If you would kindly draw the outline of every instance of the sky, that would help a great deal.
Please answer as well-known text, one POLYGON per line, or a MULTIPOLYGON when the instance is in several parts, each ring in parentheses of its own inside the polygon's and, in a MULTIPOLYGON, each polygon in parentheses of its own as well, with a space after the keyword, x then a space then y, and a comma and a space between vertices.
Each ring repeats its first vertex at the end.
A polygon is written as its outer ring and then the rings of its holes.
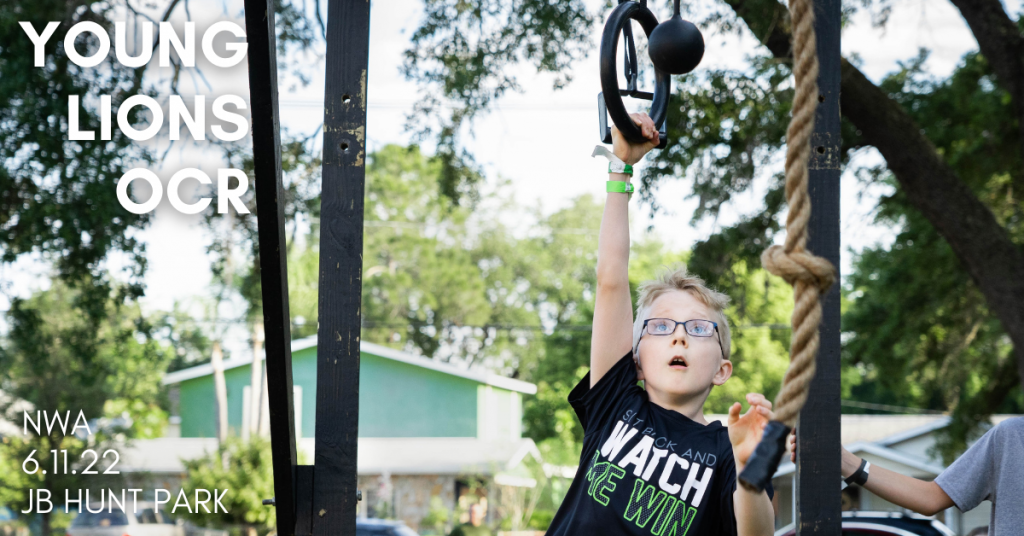
MULTIPOLYGON (((596 97, 599 90, 597 50, 603 19, 593 28, 594 51, 573 69, 573 82, 559 92, 551 89, 552 77, 519 70, 523 92, 502 97, 494 110, 475 121, 472 132, 461 139, 484 169, 489 182, 505 177, 512 182, 517 202, 552 213, 583 193, 602 198, 607 164, 590 156, 597 141, 596 97)), ((867 13, 857 14, 843 32, 843 56, 859 55, 865 75, 876 81, 916 55, 919 48, 932 50, 925 68, 939 78, 950 74, 965 53, 978 47, 957 10, 948 1, 904 0, 896 3, 886 28, 873 28, 867 13)), ((421 15, 421 0, 372 1, 368 82, 367 140, 370 151, 391 143, 405 144, 412 141, 403 120, 415 102, 418 88, 399 73, 402 57, 421 15)), ((155 211, 151 226, 139 233, 148 250, 147 293, 143 306, 148 310, 169 310, 176 301, 186 302, 210 293, 209 259, 204 251, 211 240, 197 216, 185 216, 175 211, 165 200, 155 211)), ((697 200, 688 199, 689 183, 685 178, 660 186, 656 195, 667 210, 650 218, 649 210, 633 202, 635 222, 651 226, 658 237, 675 248, 687 248, 716 229, 760 208, 763 190, 739 197, 717 220, 694 227, 689 220, 697 200)), ((888 193, 884 187, 860 185, 848 172, 842 177, 842 270, 848 273, 853 252, 891 240, 891 231, 872 225, 870 210, 878 196, 888 193)), ((282 127, 291 135, 311 135, 323 121, 323 63, 307 59, 309 84, 304 86, 282 71, 279 97, 282 127)), ((179 143, 168 148, 166 137, 157 139, 154 148, 167 155, 156 172, 165 180, 182 167, 199 167, 212 176, 224 165, 218 150, 208 143, 179 143)), ((181 96, 235 94, 249 100, 245 62, 233 69, 202 66, 203 76, 185 76, 178 89, 181 96)), ((707 49, 699 69, 744 67, 744 58, 760 46, 751 38, 738 38, 703 29, 707 49)), ((24 296, 46 284, 46 265, 31 257, 0 269, 0 279, 7 282, 0 297, 0 309, 6 309, 9 295, 24 296)), ((197 21, 234 20, 244 26, 240 1, 221 0, 190 4, 191 16, 197 21)), ((862 163, 881 162, 876 152, 868 149, 855 157, 862 163)), ((1008 11, 1015 14, 1021 9, 1021 0, 1009 0, 1008 11)), ((604 2, 588 0, 589 9, 595 13, 604 2)), ((152 68, 150 81, 168 73, 152 68)), ((228 337, 244 340, 244 333, 233 332, 228 337)))

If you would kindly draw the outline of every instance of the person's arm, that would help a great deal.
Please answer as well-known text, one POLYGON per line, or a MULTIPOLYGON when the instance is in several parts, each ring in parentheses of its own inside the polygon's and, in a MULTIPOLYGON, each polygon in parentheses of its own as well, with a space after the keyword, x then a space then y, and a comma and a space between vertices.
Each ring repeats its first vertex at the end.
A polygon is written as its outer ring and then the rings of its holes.
MULTIPOLYGON (((590 383, 592 388, 632 347, 632 328, 633 318, 628 276, 629 248, 630 244, 628 224, 628 193, 608 193, 599 234, 597 270, 597 283, 592 335, 590 365, 590 383)), ((658 132, 652 120, 645 114, 631 114, 634 121, 651 141, 641 144, 633 144, 626 141, 615 127, 612 128, 614 154, 626 163, 632 165, 638 162, 652 148, 658 144, 658 132)), ((608 180, 629 182, 630 175, 611 173, 608 180)))
MULTIPOLYGON (((871 465, 868 479, 863 487, 887 501, 920 514, 930 516, 953 506, 954 502, 936 482, 931 482, 900 474, 876 465, 871 465)), ((841 446, 841 473, 843 478, 847 478, 858 470, 862 460, 841 446)), ((795 462, 795 431, 789 435, 789 450, 791 454, 791 460, 795 462)))
MULTIPOLYGON (((774 532, 775 515, 772 502, 765 491, 757 492, 750 491, 738 484, 733 496, 738 536, 756 536, 760 535, 771 536, 774 532)), ((743 470, 743 466, 737 465, 737 474, 743 470)))
MULTIPOLYGON (((869 478, 863 487, 878 496, 892 503, 914 511, 927 516, 931 516, 953 506, 954 502, 938 484, 933 481, 929 482, 897 473, 876 465, 872 465, 869 472, 869 478)), ((847 478, 858 470, 862 459, 843 448, 841 470, 843 478, 847 478)))
MULTIPOLYGON (((745 398, 751 406, 746 415, 740 416, 741 404, 737 402, 730 407, 728 420, 730 440, 732 444, 736 475, 741 473, 761 438, 766 425, 774 416, 771 410, 773 404, 759 393, 749 393, 745 398)), ((770 536, 774 534, 775 512, 772 501, 766 491, 756 492, 748 490, 737 482, 736 489, 733 493, 733 506, 738 536, 770 536)))

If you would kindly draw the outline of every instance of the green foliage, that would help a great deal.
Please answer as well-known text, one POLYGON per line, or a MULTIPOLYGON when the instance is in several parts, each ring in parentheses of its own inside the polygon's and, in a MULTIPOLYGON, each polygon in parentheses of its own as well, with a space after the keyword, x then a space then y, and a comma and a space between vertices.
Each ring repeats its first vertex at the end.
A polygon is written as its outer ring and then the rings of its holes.
POLYGON ((454 513, 449 509, 444 506, 442 499, 438 494, 430 497, 430 503, 427 515, 420 520, 419 528, 427 534, 437 536, 442 536, 448 534, 454 518, 454 513))
MULTIPOLYGON (((467 207, 457 206, 437 192, 442 167, 437 158, 426 159, 416 147, 388 146, 369 156, 366 181, 362 316, 363 339, 398 348, 411 349, 438 359, 484 361, 494 366, 518 370, 540 342, 531 335, 531 326, 540 327, 540 315, 532 306, 532 292, 522 288, 517 266, 506 263, 512 242, 511 233, 490 216, 475 215, 467 207), (526 326, 526 335, 509 326, 526 326)), ((293 318, 302 317, 305 325, 316 326, 317 313, 317 282, 319 257, 314 234, 307 248, 293 250, 289 263, 290 297, 293 318)))
MULTIPOLYGON (((147 66, 128 68, 118 62, 112 49, 99 67, 79 67, 69 60, 63 44, 65 34, 76 22, 95 22, 113 37, 115 20, 147 18, 126 2, 89 0, 11 0, 0 11, 0 131, 0 240, 0 261, 8 263, 28 253, 40 253, 57 268, 57 278, 79 289, 82 312, 100 319, 112 291, 124 302, 143 295, 142 280, 146 267, 146 251, 136 231, 148 225, 150 214, 133 214, 122 208, 116 197, 116 182, 128 169, 153 164, 157 158, 143 145, 127 137, 118 127, 111 130, 111 140, 69 141, 69 96, 80 96, 79 127, 100 132, 99 95, 109 95, 115 112, 124 99, 140 94, 155 96, 160 90, 175 89, 184 68, 176 63, 173 76, 154 80, 145 77, 147 66), (30 22, 38 33, 52 20, 60 24, 46 44, 44 67, 34 67, 34 46, 18 22, 30 22), (111 252, 123 253, 128 285, 116 284, 103 269, 103 262, 111 252)), ((295 60, 298 53, 308 54, 317 36, 304 1, 301 6, 286 0, 276 1, 278 44, 281 54, 295 60)), ((150 9, 164 10, 164 21, 188 2, 167 0, 146 5, 150 9)), ((87 32, 76 40, 77 50, 87 56, 96 50, 99 42, 87 32)), ((127 114, 132 125, 148 122, 138 106, 127 114)), ((258 270, 244 289, 258 297, 258 270)), ((291 64, 301 80, 307 63, 294 60, 291 64)))
MULTIPOLYGON (((984 299, 948 245, 898 191, 879 202, 877 222, 892 227, 897 236, 892 246, 869 248, 859 257, 844 293, 844 395, 863 401, 953 411, 955 424, 943 440, 943 451, 948 457, 961 448, 986 415, 994 411, 1018 411, 1022 400, 1010 344, 997 319, 986 309, 984 299)), ((779 163, 791 94, 787 66, 755 56, 748 72, 712 71, 703 74, 703 83, 685 85, 670 108, 668 122, 670 146, 658 154, 645 191, 654 192, 657 182, 682 177, 694 181, 694 194, 700 201, 694 221, 711 219, 740 193, 767 186, 765 205, 695 245, 688 267, 736 299, 736 269, 759 266, 759 255, 781 232, 780 216, 785 209, 779 163)), ((1015 241, 1023 244, 1024 207, 1015 195, 1024 184, 1018 134, 1009 97, 995 82, 983 57, 972 52, 948 80, 938 80, 923 74, 927 54, 924 50, 883 81, 881 87, 906 109, 946 160, 989 208, 1015 241)), ((734 351, 742 352, 741 345, 753 344, 749 353, 767 352, 777 356, 789 333, 775 330, 750 341, 751 332, 737 332, 734 351)), ((844 120, 842 156, 844 164, 863 145, 858 131, 844 120)), ((897 185, 884 166, 852 169, 865 184, 881 182, 897 185)), ((876 10, 881 24, 888 12, 886 4, 859 6, 876 10)), ((758 365, 757 370, 777 369, 783 364, 772 359, 758 365)), ((737 362, 738 378, 757 377, 737 362)), ((788 323, 776 314, 770 323, 788 323)), ((771 382, 759 387, 773 394, 771 382)), ((645 199, 657 208, 658 199, 645 199)))
POLYGON ((165 342, 174 350, 173 358, 168 365, 167 372, 172 372, 206 363, 211 359, 212 343, 210 336, 201 319, 197 320, 192 314, 183 310, 180 303, 175 302, 172 311, 158 314, 153 320, 153 334, 165 342))
POLYGON ((39 292, 27 299, 14 299, 6 317, 10 328, 0 348, 0 385, 4 388, 0 401, 0 415, 9 422, 21 423, 25 402, 41 411, 69 413, 73 422, 82 411, 86 419, 95 420, 91 436, 84 440, 62 433, 58 427, 37 437, 4 439, 0 447, 0 494, 12 508, 24 509, 27 504, 27 488, 34 487, 49 489, 55 497, 62 497, 65 489, 77 489, 103 484, 102 474, 88 476, 38 472, 25 476, 20 466, 33 450, 42 469, 54 466, 50 450, 67 450, 69 463, 81 459, 83 450, 90 448, 100 452, 114 440, 121 442, 136 437, 153 437, 161 434, 166 423, 165 401, 162 395, 160 381, 171 354, 166 348, 151 338, 148 325, 136 304, 122 304, 118 298, 108 299, 100 319, 85 313, 76 305, 82 293, 56 281, 49 290, 39 292), (115 425, 114 417, 120 418, 121 425, 115 425))
MULTIPOLYGON (((1011 344, 997 318, 986 307, 984 298, 950 247, 898 191, 880 201, 878 220, 899 229, 892 246, 869 248, 856 257, 856 270, 849 282, 850 307, 844 315, 844 330, 851 333, 844 347, 844 361, 861 372, 864 382, 853 389, 853 397, 879 403, 953 411, 953 425, 940 442, 940 452, 948 461, 965 448, 967 440, 981 431, 977 424, 994 412, 1024 412, 1024 403, 1011 344)), ((1014 195, 1015 185, 1020 192, 1022 163, 1014 124, 1006 119, 1013 111, 1006 93, 993 84, 984 57, 970 53, 948 80, 934 80, 921 71, 927 55, 923 52, 881 84, 918 122, 943 156, 993 213, 1014 241, 1024 244, 1024 209, 1014 195)), ((864 179, 893 182, 884 167, 862 170, 864 179)))
POLYGON ((218 447, 217 451, 197 459, 183 461, 188 474, 181 487, 188 497, 191 512, 179 508, 176 512, 202 526, 222 526, 243 525, 271 528, 276 524, 275 508, 262 505, 262 500, 274 496, 272 453, 269 439, 256 436, 245 442, 236 437, 230 437, 218 447), (195 503, 196 490, 228 490, 221 502, 228 511, 217 513, 208 513, 195 503))
MULTIPOLYGON (((537 441, 547 463, 576 465, 583 434, 576 415, 566 400, 570 391, 585 375, 589 365, 598 230, 603 207, 589 195, 577 198, 567 207, 548 216, 523 210, 500 199, 502 190, 480 197, 480 205, 496 207, 474 212, 438 193, 442 164, 413 147, 388 146, 369 156, 366 187, 362 313, 364 339, 440 359, 483 364, 537 384, 538 394, 524 401, 525 434, 537 441), (528 229, 510 229, 501 222, 518 218, 534 222, 528 229)), ((734 378, 712 393, 706 410, 724 413, 730 404, 752 391, 775 395, 788 362, 788 320, 792 297, 788 285, 736 259, 715 285, 734 298, 727 315, 734 328, 733 343, 734 378)), ((293 316, 304 318, 304 325, 316 326, 318 257, 313 237, 308 248, 292 250, 289 266, 290 298, 293 316)), ((631 288, 689 260, 686 254, 672 251, 653 237, 641 235, 633 244, 630 262, 631 288)))
POLYGON ((731 280, 729 285, 718 285, 720 290, 730 295, 732 303, 726 313, 732 329, 732 339, 731 360, 734 368, 732 376, 724 385, 714 388, 705 404, 705 412, 723 414, 736 401, 743 402, 746 394, 752 392, 766 394, 771 400, 778 391, 789 362, 789 321, 792 310, 792 291, 790 286, 781 280, 772 276, 762 269, 750 270, 744 261, 733 266, 729 274, 731 280))
POLYGON ((581 0, 536 0, 525 2, 442 0, 425 0, 422 22, 412 36, 412 47, 405 52, 403 74, 421 86, 421 99, 409 117, 409 124, 422 135, 436 134, 438 161, 441 165, 440 191, 455 203, 468 194, 472 197, 480 177, 470 154, 460 148, 459 138, 461 129, 506 92, 519 90, 517 79, 512 72, 519 63, 529 63, 540 73, 554 73, 554 88, 560 88, 571 80, 570 69, 572 63, 584 57, 591 48, 590 35, 594 20, 581 0))
POLYGON ((693 182, 693 191, 700 201, 693 219, 717 215, 723 204, 731 200, 733 196, 750 188, 783 145, 792 96, 789 69, 784 65, 763 57, 755 57, 750 71, 719 70, 702 72, 700 83, 685 83, 670 103, 667 121, 668 135, 672 143, 665 149, 652 155, 652 166, 642 176, 643 201, 658 206, 652 186, 666 179, 685 179, 693 182))
MULTIPOLYGON (((83 68, 71 63, 63 47, 63 36, 74 23, 92 21, 113 33, 112 17, 117 7, 115 3, 89 0, 60 1, 52 0, 35 1, 17 0, 0 10, 0 128, 5 133, 0 139, 0 242, 3 262, 11 262, 25 253, 40 252, 54 262, 60 277, 72 283, 90 283, 82 288, 94 288, 87 314, 99 315, 112 287, 100 265, 109 251, 126 253, 131 285, 121 288, 128 298, 142 295, 141 279, 145 266, 145 248, 129 230, 147 225, 150 216, 133 214, 119 206, 114 185, 124 172, 137 165, 144 165, 151 156, 138 144, 114 127, 110 141, 71 141, 67 139, 69 95, 81 95, 80 126, 99 132, 98 95, 111 95, 114 110, 125 99, 140 92, 141 72, 120 65, 112 51, 101 67, 83 68), (34 67, 34 46, 18 22, 27 20, 40 32, 50 20, 61 24, 45 46, 45 67, 34 67)), ((97 44, 90 34, 84 34, 77 42, 78 51, 95 50, 97 44)), ((135 125, 141 118, 138 106, 129 115, 129 121, 135 125)))

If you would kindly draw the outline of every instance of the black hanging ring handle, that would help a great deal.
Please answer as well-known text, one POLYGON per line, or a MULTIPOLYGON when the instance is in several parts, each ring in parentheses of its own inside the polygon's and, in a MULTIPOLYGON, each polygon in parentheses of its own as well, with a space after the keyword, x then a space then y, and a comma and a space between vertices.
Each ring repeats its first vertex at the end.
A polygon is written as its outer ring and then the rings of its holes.
MULTIPOLYGON (((648 38, 658 25, 657 17, 644 5, 630 0, 619 4, 611 13, 603 31, 600 54, 600 75, 603 95, 609 116, 625 138, 632 143, 641 143, 649 141, 630 117, 621 99, 622 94, 643 98, 643 93, 633 88, 624 92, 619 89, 615 61, 619 33, 630 24, 630 20, 635 20, 642 26, 648 38)), ((666 119, 668 102, 671 89, 671 75, 655 69, 656 79, 651 108, 649 114, 657 129, 661 129, 666 119)))
POLYGON ((790 431, 789 427, 779 421, 770 421, 763 432, 762 438, 743 470, 738 476, 739 483, 748 490, 760 493, 767 487, 775 473, 786 450, 786 441, 790 431))

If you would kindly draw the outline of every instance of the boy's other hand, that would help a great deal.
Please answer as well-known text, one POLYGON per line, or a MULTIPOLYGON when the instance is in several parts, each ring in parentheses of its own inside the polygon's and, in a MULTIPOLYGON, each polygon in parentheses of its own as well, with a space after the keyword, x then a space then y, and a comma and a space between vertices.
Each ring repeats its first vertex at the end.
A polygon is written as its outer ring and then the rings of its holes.
POLYGON ((757 393, 751 393, 746 395, 746 400, 751 406, 747 413, 740 417, 741 404, 737 402, 729 409, 728 426, 729 435, 733 450, 737 472, 743 469, 763 435, 763 431, 768 422, 775 417, 771 409, 773 404, 762 395, 757 393))
POLYGON ((629 115, 649 141, 639 144, 634 144, 625 139, 625 138, 614 124, 611 129, 613 141, 613 153, 627 164, 632 165, 640 161, 648 152, 659 144, 659 133, 652 119, 645 113, 634 113, 629 115))
POLYGON ((796 459, 796 429, 794 428, 790 433, 788 437, 787 444, 787 449, 789 452, 791 461, 795 463, 796 459))

